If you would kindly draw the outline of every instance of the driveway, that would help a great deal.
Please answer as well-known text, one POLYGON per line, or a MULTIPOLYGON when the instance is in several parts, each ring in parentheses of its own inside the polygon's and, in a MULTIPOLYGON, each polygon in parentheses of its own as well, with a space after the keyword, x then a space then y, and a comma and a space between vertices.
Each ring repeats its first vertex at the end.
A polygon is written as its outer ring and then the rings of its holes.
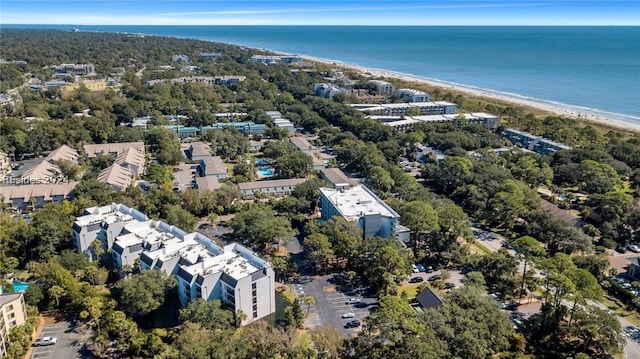
POLYGON ((61 359, 84 358, 90 358, 91 356, 87 354, 83 355, 81 352, 81 336, 74 331, 74 327, 72 323, 68 321, 63 321, 55 323, 45 324, 39 337, 55 337, 58 339, 57 344, 51 346, 41 347, 34 347, 30 359, 61 359))

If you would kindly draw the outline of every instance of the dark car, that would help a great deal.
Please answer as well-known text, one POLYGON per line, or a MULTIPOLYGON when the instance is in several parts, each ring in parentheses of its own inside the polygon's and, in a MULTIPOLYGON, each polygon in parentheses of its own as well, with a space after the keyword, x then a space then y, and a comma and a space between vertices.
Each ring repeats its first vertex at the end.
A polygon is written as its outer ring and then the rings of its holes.
POLYGON ((429 265, 425 267, 425 272, 428 273, 432 273, 434 271, 433 266, 429 265))
POLYGON ((452 289, 456 287, 454 283, 445 283, 444 288, 445 289, 452 289))
POLYGON ((430 282, 434 281, 442 279, 443 278, 439 275, 434 275, 430 277, 429 276, 428 281, 430 281, 430 282))
POLYGON ((361 324, 362 323, 358 320, 351 320, 346 323, 345 323, 344 327, 347 328, 356 328, 360 326, 361 324))
POLYGON ((420 277, 412 277, 409 281, 409 283, 419 283, 424 281, 424 278, 420 277))

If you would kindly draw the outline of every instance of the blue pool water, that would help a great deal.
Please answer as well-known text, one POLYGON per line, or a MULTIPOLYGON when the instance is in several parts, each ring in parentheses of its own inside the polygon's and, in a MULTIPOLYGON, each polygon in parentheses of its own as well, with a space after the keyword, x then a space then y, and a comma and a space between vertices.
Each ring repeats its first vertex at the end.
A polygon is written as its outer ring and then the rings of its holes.
POLYGON ((16 293, 21 293, 26 292, 30 285, 27 283, 18 281, 14 281, 13 284, 14 289, 16 293))
POLYGON ((263 168, 258 170, 261 175, 262 176, 266 177, 270 177, 274 175, 273 169, 269 168, 263 168))

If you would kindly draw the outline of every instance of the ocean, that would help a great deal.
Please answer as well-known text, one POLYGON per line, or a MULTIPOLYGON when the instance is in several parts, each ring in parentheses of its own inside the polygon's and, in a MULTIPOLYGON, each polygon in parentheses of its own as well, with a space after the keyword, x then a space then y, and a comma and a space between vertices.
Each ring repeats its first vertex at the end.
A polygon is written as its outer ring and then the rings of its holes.
POLYGON ((621 120, 640 123, 640 27, 543 27, 405 26, 141 26, 2 25, 6 27, 54 28, 68 30, 75 27, 82 31, 125 32, 222 42, 331 60, 337 62, 386 70, 434 80, 550 102, 564 104, 616 115, 621 120))

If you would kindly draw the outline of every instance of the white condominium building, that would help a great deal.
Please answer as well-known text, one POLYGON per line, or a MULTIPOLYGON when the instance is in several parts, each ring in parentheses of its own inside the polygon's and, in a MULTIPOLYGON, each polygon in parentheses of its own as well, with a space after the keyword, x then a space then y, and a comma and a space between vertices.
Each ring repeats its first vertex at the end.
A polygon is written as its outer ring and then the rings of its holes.
POLYGON ((141 270, 160 270, 177 278, 179 298, 182 305, 186 305, 192 300, 199 298, 207 300, 220 299, 226 307, 234 312, 241 311, 247 315, 243 325, 265 317, 275 312, 275 275, 270 264, 245 247, 235 243, 221 247, 211 239, 197 232, 187 233, 176 227, 161 221, 150 220, 144 214, 121 204, 113 204, 109 206, 89 208, 85 211, 90 214, 77 218, 73 231, 74 243, 80 253, 91 253, 91 243, 96 239, 100 239, 111 252, 113 263, 116 268, 140 266, 141 270))
POLYGON ((321 194, 322 220, 327 220, 335 216, 340 216, 350 222, 355 222, 363 229, 363 238, 369 238, 375 236, 387 238, 394 237, 404 240, 408 239, 409 232, 407 228, 399 224, 400 216, 389 206, 364 185, 356 185, 349 188, 320 188, 321 194))

